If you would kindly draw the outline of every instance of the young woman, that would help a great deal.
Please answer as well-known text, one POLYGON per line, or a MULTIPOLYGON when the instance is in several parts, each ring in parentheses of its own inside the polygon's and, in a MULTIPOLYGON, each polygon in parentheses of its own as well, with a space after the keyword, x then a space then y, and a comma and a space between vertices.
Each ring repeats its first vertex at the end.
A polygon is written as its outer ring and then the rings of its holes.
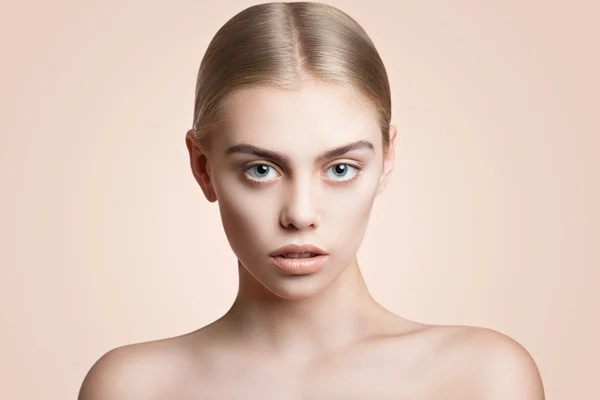
POLYGON ((216 33, 202 61, 197 82, 193 127, 185 136, 192 172, 208 201, 218 203, 224 229, 238 261, 239 292, 230 310, 210 325, 178 337, 124 346, 111 350, 96 362, 82 384, 79 400, 216 399, 419 399, 540 400, 544 398, 539 372, 527 351, 512 339, 494 331, 476 327, 424 325, 393 314, 372 299, 359 270, 356 254, 362 241, 376 196, 382 192, 393 170, 396 129, 391 123, 391 99, 387 73, 376 49, 364 30, 350 17, 334 7, 318 3, 279 3, 255 5, 237 14, 216 33))

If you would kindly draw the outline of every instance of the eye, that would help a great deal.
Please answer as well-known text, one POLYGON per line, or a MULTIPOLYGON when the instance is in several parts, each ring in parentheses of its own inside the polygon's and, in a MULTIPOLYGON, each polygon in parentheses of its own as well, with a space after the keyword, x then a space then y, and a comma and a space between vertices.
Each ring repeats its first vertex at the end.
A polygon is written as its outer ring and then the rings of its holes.
POLYGON ((327 177, 333 180, 344 181, 348 181, 353 179, 356 175, 360 168, 346 164, 340 163, 342 164, 337 164, 330 167, 327 171, 333 171, 333 177, 329 176, 327 177))
POLYGON ((271 180, 277 177, 277 173, 274 168, 266 164, 256 164, 248 167, 245 171, 253 180, 267 181, 271 180), (275 176, 268 178, 270 172, 274 172, 275 176))

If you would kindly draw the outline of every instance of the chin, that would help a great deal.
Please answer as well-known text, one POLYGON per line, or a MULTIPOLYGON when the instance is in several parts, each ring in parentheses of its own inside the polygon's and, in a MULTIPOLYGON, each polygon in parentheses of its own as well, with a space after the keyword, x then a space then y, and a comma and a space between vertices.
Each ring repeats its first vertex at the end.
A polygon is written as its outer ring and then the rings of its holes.
POLYGON ((301 300, 314 297, 323 291, 327 285, 323 280, 317 277, 318 273, 313 275, 295 276, 286 277, 282 281, 276 282, 271 282, 262 285, 277 297, 286 300, 301 300))
POLYGON ((250 286, 254 286, 255 290, 263 291, 284 300, 301 300, 314 297, 327 290, 335 281, 341 277, 343 271, 336 271, 335 262, 329 263, 316 272, 308 274, 295 275, 283 273, 277 270, 270 262, 266 263, 262 263, 255 259, 253 263, 248 263, 254 267, 248 267, 240 260, 240 265, 247 281, 254 281, 250 286))
MULTIPOLYGON (((314 297, 325 290, 332 283, 331 281, 336 277, 331 275, 333 271, 325 269, 319 271, 311 274, 301 275, 289 275, 272 270, 269 272, 255 275, 251 273, 254 277, 255 281, 266 291, 271 293, 279 298, 287 300, 300 300, 314 297)), ((270 269, 274 267, 269 265, 270 269)))

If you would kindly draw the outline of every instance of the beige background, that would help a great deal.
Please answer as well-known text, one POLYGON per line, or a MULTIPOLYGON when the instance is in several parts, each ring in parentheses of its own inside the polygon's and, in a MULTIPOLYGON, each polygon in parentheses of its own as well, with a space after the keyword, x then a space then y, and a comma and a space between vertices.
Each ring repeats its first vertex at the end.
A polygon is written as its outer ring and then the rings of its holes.
MULTIPOLYGON (((200 60, 211 37, 226 20, 254 1, 222 1, 217 9, 212 1, 38 1, 2 1, 0 11, 1 76, 0 209, 0 399, 73 399, 88 368, 106 351, 124 344, 161 338, 191 331, 219 317, 231 304, 237 286, 235 261, 221 227, 217 206, 206 201, 191 174, 183 136, 191 125, 195 79, 200 60)), ((373 38, 387 66, 393 90, 393 119, 399 130, 396 170, 386 191, 378 200, 358 259, 375 298, 400 315, 426 322, 480 325, 502 331, 522 343, 537 360, 549 399, 599 399, 600 320, 599 236, 600 172, 598 8, 594 1, 339 1, 330 2, 356 18, 373 38)))

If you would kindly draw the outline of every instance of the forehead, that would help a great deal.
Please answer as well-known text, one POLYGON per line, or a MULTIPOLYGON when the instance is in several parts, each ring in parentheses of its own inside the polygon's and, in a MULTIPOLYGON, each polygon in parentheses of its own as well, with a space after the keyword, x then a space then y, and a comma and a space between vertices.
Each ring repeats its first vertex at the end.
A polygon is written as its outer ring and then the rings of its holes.
POLYGON ((307 85, 297 90, 291 90, 269 87, 242 90, 229 97, 224 104, 224 113, 223 130, 218 134, 224 147, 243 142, 274 149, 280 148, 289 152, 318 150, 324 147, 341 145, 356 140, 368 140, 380 145, 381 137, 376 110, 353 89, 337 85, 320 83, 307 85))

